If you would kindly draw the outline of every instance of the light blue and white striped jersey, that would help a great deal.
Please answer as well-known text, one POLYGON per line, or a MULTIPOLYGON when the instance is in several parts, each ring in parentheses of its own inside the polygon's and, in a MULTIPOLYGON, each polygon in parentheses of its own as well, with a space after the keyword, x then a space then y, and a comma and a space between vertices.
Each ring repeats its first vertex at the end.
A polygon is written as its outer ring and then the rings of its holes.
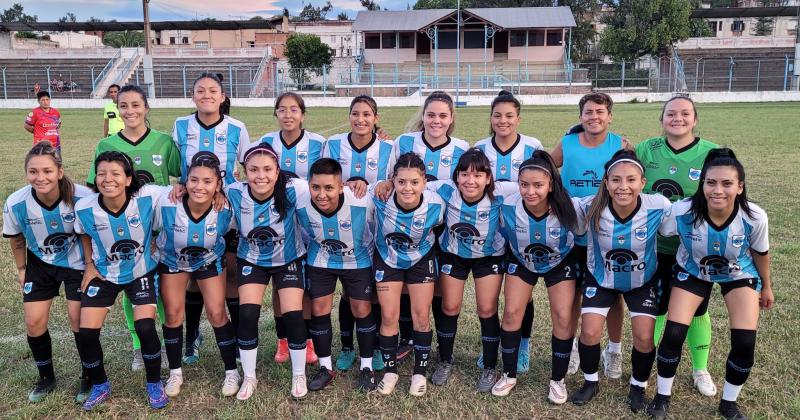
POLYGON ((346 182, 352 180, 363 180, 368 184, 374 184, 378 181, 389 179, 392 169, 389 165, 391 158, 393 141, 378 141, 374 133, 372 140, 364 147, 359 149, 351 142, 351 133, 342 133, 330 137, 326 142, 323 148, 322 157, 327 157, 338 161, 342 167, 342 179, 346 182))
MULTIPOLYGON (((512 195, 504 197, 502 208, 502 216, 501 231, 506 239, 513 254, 529 271, 540 274, 545 274, 560 264, 573 248, 574 244, 574 232, 562 225, 556 216, 548 211, 540 217, 534 216, 525 206, 523 197, 518 192, 512 195)), ((572 198, 573 206, 577 208, 579 204, 579 199, 572 198)), ((581 233, 579 228, 574 228, 581 233)))
POLYGON ((594 197, 585 197, 580 200, 578 216, 586 225, 588 241, 587 258, 587 269, 601 287, 625 292, 642 286, 652 279, 657 269, 656 244, 658 230, 668 211, 671 204, 669 200, 660 194, 640 194, 637 206, 633 213, 624 219, 620 219, 609 205, 602 211, 598 231, 591 221, 585 219, 594 197))
POLYGON ((392 156, 389 167, 393 168, 396 161, 401 155, 409 152, 413 152, 419 155, 423 160, 426 166, 426 178, 429 180, 446 180, 451 179, 452 174, 462 154, 469 149, 468 143, 463 140, 453 137, 448 136, 448 140, 443 144, 435 148, 429 147, 423 136, 423 131, 401 134, 394 142, 392 156))
POLYGON ((536 150, 540 150, 544 147, 538 139, 520 134, 517 134, 517 139, 510 149, 503 153, 496 144, 494 136, 486 138, 477 142, 474 146, 482 150, 489 160, 494 172, 494 180, 507 180, 516 182, 518 179, 518 172, 520 167, 523 162, 531 157, 536 150))
MULTIPOLYGON (((679 235, 680 243, 676 258, 677 264, 694 277, 711 282, 723 282, 760 277, 752 257, 752 251, 765 255, 769 251, 768 228, 768 218, 763 209, 752 203, 748 203, 754 217, 749 217, 737 204, 731 218, 722 226, 715 226, 705 218, 696 225, 692 223, 693 216, 690 212, 690 198, 674 203, 660 230, 661 234, 667 236, 679 235)), ((688 279, 681 277, 679 272, 678 281, 688 279)))
POLYGON ((228 185, 235 181, 234 172, 244 153, 251 143, 245 124, 229 116, 225 115, 217 122, 209 126, 202 123, 197 116, 197 112, 175 120, 172 137, 180 151, 181 165, 181 182, 185 184, 188 174, 188 170, 193 158, 196 154, 204 152, 216 155, 220 161, 224 184, 228 185))
POLYGON ((113 213, 106 209, 99 193, 88 196, 75 203, 75 211, 77 216, 74 228, 76 233, 89 235, 92 246, 92 260, 99 273, 105 280, 117 284, 127 284, 157 268, 158 254, 154 255, 151 244, 155 207, 161 196, 167 194, 172 190, 172 186, 158 186, 149 184, 143 186, 138 192, 131 196, 123 208, 117 213, 113 213))
POLYGON ((505 251, 505 240, 500 231, 501 207, 504 195, 512 195, 518 188, 517 183, 505 182, 499 182, 495 184, 494 201, 485 194, 477 203, 469 203, 463 200, 462 196, 455 183, 450 180, 444 181, 432 181, 427 183, 426 188, 439 194, 447 206, 445 221, 446 227, 439 236, 440 249, 463 258, 477 258, 503 255, 505 251))
POLYGON ((224 236, 228 231, 232 223, 233 215, 231 210, 228 206, 217 212, 211 206, 206 213, 199 218, 195 219, 188 208, 188 195, 184 195, 180 203, 172 203, 166 195, 161 197, 157 205, 154 217, 153 230, 160 232, 156 240, 156 244, 160 255, 160 262, 170 269, 192 272, 223 257, 226 249, 224 236))
MULTIPOLYGON (((22 235, 25 237, 27 249, 44 262, 55 266, 80 270, 85 268, 81 243, 78 239, 74 230, 74 225, 76 217, 73 206, 69 206, 60 199, 49 207, 40 202, 32 187, 28 185, 12 193, 6 200, 3 211, 3 237, 10 237, 22 235)), ((84 197, 91 195, 93 191, 81 185, 75 185, 73 203, 84 197)))
POLYGON ((274 197, 270 197, 262 202, 254 198, 247 184, 242 182, 233 183, 226 188, 226 194, 234 215, 236 225, 240 234, 237 252, 237 256, 255 265, 263 267, 276 267, 288 264, 302 257, 306 251, 295 215, 297 208, 297 196, 307 192, 308 188, 306 181, 291 179, 286 186, 287 210, 284 219, 278 222, 280 216, 274 204, 274 197))
POLYGON ((312 267, 335 269, 350 269, 371 267, 374 244, 374 234, 371 230, 374 226, 375 207, 369 194, 360 199, 356 198, 350 188, 346 187, 339 199, 339 207, 331 214, 325 214, 319 211, 313 203, 310 194, 307 189, 302 193, 298 193, 297 204, 298 208, 297 215, 300 224, 310 239, 306 263, 312 267))
POLYGON ((421 260, 434 247, 435 239, 433 228, 442 224, 446 210, 446 205, 439 195, 429 190, 424 190, 421 201, 415 209, 405 210, 397 204, 396 193, 386 202, 372 196, 376 211, 375 223, 376 247, 383 261, 391 267, 398 269, 408 269, 421 260))
POLYGON ((261 143, 269 144, 274 150, 280 159, 280 169, 302 179, 309 179, 309 169, 322 155, 323 146, 325 142, 325 138, 318 134, 304 130, 302 130, 300 139, 295 141, 290 147, 283 138, 280 131, 272 132, 264 135, 258 142, 254 142, 251 147, 261 143))

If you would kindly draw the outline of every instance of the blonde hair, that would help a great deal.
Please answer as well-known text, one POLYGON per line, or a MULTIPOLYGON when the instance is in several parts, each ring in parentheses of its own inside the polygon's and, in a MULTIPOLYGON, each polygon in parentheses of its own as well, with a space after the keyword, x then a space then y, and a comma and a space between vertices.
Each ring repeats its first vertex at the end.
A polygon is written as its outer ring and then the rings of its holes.
POLYGON ((431 93, 426 99, 423 105, 411 119, 406 127, 406 131, 411 132, 415 132, 424 131, 424 127, 423 116, 425 111, 430 104, 435 101, 439 101, 445 103, 448 107, 452 116, 452 121, 446 132, 447 136, 450 136, 455 129, 455 108, 453 100, 451 96, 445 92, 440 90, 438 90, 431 93))

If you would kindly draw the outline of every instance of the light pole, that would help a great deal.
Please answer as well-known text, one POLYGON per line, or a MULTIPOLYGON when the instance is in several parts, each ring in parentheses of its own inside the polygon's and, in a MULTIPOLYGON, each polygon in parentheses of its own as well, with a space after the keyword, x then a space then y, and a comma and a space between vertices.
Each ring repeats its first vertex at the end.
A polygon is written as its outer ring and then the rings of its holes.
POLYGON ((155 98, 154 80, 152 58, 152 45, 149 15, 149 4, 150 0, 143 0, 144 33, 145 50, 145 54, 143 58, 144 84, 147 90, 148 97, 151 99, 155 98))
POLYGON ((793 70, 794 82, 794 90, 800 91, 800 1, 795 1, 795 5, 797 13, 797 20, 795 32, 796 32, 795 45, 795 53, 793 70))
POLYGON ((460 0, 457 0, 457 29, 456 33, 457 37, 456 50, 456 56, 457 60, 456 65, 457 66, 456 73, 456 105, 459 101, 460 91, 460 50, 461 46, 460 41, 460 31, 461 21, 460 4, 460 0))

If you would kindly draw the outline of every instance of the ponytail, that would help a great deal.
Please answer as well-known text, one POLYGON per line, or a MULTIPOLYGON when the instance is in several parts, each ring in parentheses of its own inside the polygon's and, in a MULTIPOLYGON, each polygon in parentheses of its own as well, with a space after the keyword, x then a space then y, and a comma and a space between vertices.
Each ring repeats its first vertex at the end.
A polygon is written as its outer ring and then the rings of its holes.
MULTIPOLYGON (((63 162, 59 153, 48 140, 43 140, 34 145, 27 154, 25 158, 25 168, 27 169, 28 164, 31 159, 36 156, 49 156, 58 168, 63 170, 63 162)), ((59 195, 61 200, 68 206, 72 207, 74 203, 73 200, 75 188, 74 184, 65 173, 58 182, 59 195)))
POLYGON ((609 206, 611 201, 610 194, 606 185, 607 183, 609 170, 616 164, 622 162, 628 162, 639 166, 642 172, 643 177, 643 166, 633 151, 623 149, 617 151, 612 157, 604 166, 604 174, 598 191, 587 213, 587 225, 596 231, 600 229, 600 221, 603 211, 609 206))
POLYGON ((736 202, 742 210, 750 217, 754 215, 749 203, 746 192, 745 175, 744 167, 730 148, 718 148, 710 151, 706 157, 702 168, 699 182, 700 186, 691 198, 690 211, 692 215, 692 223, 696 224, 702 221, 704 217, 708 214, 708 203, 702 187, 704 183, 709 169, 713 167, 726 166, 733 167, 737 172, 738 181, 742 184, 742 193, 736 196, 736 202))

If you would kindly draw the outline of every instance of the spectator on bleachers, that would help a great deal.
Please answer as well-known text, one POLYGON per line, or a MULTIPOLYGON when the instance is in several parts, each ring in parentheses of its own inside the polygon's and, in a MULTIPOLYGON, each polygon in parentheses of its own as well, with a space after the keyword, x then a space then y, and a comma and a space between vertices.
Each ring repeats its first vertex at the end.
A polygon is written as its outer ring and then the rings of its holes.
POLYGON ((103 138, 113 135, 117 133, 124 128, 124 123, 119 113, 117 105, 117 95, 121 86, 113 84, 107 89, 107 95, 111 100, 111 102, 107 103, 104 108, 104 119, 103 138))
POLYGON ((43 140, 48 140, 60 154, 61 150, 60 139, 60 129, 61 123, 60 114, 57 109, 51 107, 51 99, 50 94, 46 91, 41 91, 37 93, 37 100, 40 107, 35 108, 28 114, 24 124, 25 130, 33 134, 33 145, 43 140))
POLYGON ((38 81, 34 83, 33 90, 34 95, 38 95, 41 89, 41 87, 38 81))

